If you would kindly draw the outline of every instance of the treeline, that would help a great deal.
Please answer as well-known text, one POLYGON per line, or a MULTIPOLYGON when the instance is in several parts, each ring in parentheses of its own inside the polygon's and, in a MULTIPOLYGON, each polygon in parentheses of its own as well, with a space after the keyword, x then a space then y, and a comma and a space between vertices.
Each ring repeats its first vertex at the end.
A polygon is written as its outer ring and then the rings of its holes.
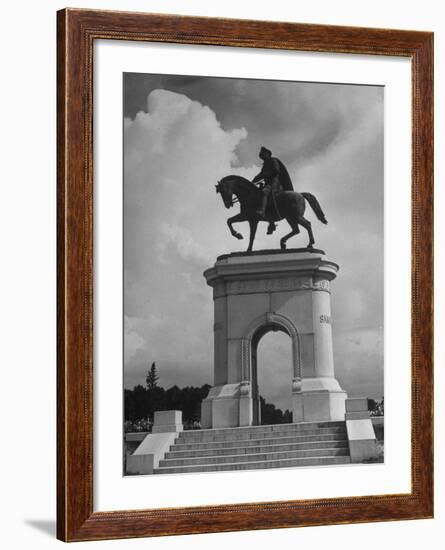
POLYGON ((145 388, 141 385, 135 386, 133 390, 125 389, 124 400, 124 411, 125 421, 134 423, 143 419, 153 420, 153 414, 155 411, 170 410, 181 410, 184 424, 189 424, 200 422, 201 412, 201 402, 207 396, 210 389, 210 385, 206 384, 200 387, 196 387, 188 386, 184 388, 180 388, 176 385, 166 390, 162 387, 156 386, 149 388, 145 388))
MULTIPOLYGON (((181 410, 184 424, 188 427, 199 427, 201 416, 201 403, 207 396, 210 389, 210 385, 206 384, 200 387, 189 386, 181 389, 176 385, 166 390, 161 387, 145 388, 141 385, 135 386, 133 390, 125 389, 124 400, 124 411, 126 426, 126 431, 145 431, 150 429, 155 411, 170 410, 181 410)), ((264 398, 260 396, 261 410, 261 424, 276 424, 292 422, 292 415, 289 410, 283 411, 271 403, 267 403, 264 398)))
MULTIPOLYGON (((193 429, 200 428, 201 416, 201 403, 207 396, 211 387, 208 383, 200 387, 188 386, 184 388, 180 388, 176 385, 166 390, 158 385, 159 375, 154 361, 146 374, 146 386, 138 385, 131 390, 125 388, 124 395, 124 432, 141 431, 151 431, 155 411, 170 410, 182 410, 182 418, 185 429, 193 429)), ((289 410, 283 411, 271 403, 267 403, 264 398, 260 396, 261 424, 276 424, 292 422, 292 414, 289 410)))
POLYGON ((375 400, 371 398, 368 398, 368 411, 370 412, 371 416, 384 416, 384 397, 380 400, 375 400))
POLYGON ((292 415, 291 411, 287 410, 283 412, 281 409, 275 407, 275 405, 271 403, 267 403, 265 399, 260 396, 261 418, 261 424, 265 425, 287 423, 292 423, 292 415))

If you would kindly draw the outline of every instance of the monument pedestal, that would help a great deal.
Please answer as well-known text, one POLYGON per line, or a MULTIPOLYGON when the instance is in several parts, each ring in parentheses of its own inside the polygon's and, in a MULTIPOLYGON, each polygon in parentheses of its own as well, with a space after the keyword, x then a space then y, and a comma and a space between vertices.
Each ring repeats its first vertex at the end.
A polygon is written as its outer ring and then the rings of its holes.
POLYGON ((347 398, 346 392, 342 390, 338 382, 335 378, 310 378, 304 379, 294 385, 292 395, 292 416, 293 422, 321 421, 330 420, 335 421, 344 420, 345 416, 345 402, 347 398))
POLYGON ((227 384, 219 386, 214 386, 209 392, 207 398, 203 400, 201 408, 201 426, 204 428, 219 428, 246 425, 251 425, 251 414, 244 425, 241 421, 240 386, 239 384, 227 384))
POLYGON ((214 308, 214 386, 202 404, 201 425, 205 428, 215 428, 256 425, 260 423, 260 401, 257 368, 257 346, 263 335, 270 331, 282 331, 288 334, 292 343, 292 370, 289 374, 289 386, 292 391, 292 406, 293 422, 344 420, 346 393, 342 390, 334 376, 330 302, 330 283, 336 277, 338 265, 326 259, 322 250, 295 249, 283 251, 272 250, 249 253, 235 253, 218 257, 214 266, 204 272, 208 284, 213 288, 214 308))

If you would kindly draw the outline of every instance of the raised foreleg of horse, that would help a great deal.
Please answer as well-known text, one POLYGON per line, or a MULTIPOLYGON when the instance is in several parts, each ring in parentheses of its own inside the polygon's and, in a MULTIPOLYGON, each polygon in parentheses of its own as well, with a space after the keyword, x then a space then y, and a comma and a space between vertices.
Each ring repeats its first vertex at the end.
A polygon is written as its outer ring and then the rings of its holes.
POLYGON ((243 239, 243 235, 238 232, 234 230, 232 224, 235 223, 240 222, 247 221, 247 219, 244 214, 243 215, 241 212, 236 215, 232 217, 227 220, 227 224, 231 233, 235 238, 239 239, 243 239))

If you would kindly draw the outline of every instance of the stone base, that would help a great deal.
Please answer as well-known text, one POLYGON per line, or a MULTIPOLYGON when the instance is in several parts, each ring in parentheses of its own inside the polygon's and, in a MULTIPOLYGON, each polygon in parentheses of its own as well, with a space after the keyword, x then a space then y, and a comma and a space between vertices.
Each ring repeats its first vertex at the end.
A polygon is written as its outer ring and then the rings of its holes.
POLYGON ((346 413, 345 417, 351 460, 353 463, 370 462, 377 460, 378 453, 376 437, 371 418, 368 411, 366 398, 351 398, 346 400, 346 413))
POLYGON ((345 419, 345 402, 347 398, 347 393, 340 386, 337 380, 333 378, 308 378, 294 383, 292 398, 292 417, 294 423, 300 422, 321 421, 341 421, 345 419))
MULTIPOLYGON (((345 402, 347 398, 347 393, 340 386, 335 378, 309 378, 293 381, 292 404, 292 423, 318 421, 345 421, 345 402)), ((201 410, 201 427, 205 429, 247 426, 251 426, 253 422, 253 401, 251 396, 250 385, 247 381, 235 384, 227 384, 211 388, 207 397, 202 401, 201 410)))
POLYGON ((152 433, 180 432, 183 430, 182 417, 182 411, 169 410, 171 411, 156 411, 154 414, 154 420, 152 429, 152 433))
POLYGON ((133 454, 127 457, 126 473, 131 475, 152 474, 154 469, 158 467, 159 462, 174 443, 179 434, 183 431, 182 416, 182 411, 171 410, 169 411, 155 411, 152 433, 147 434, 133 454))
POLYGON ((201 410, 201 428, 220 428, 244 426, 251 426, 253 416, 252 407, 252 400, 250 396, 250 384, 246 384, 242 383, 228 384, 212 387, 207 397, 202 401, 201 410))
POLYGON ((135 475, 152 474, 154 469, 158 467, 159 462, 174 443, 179 434, 174 432, 166 432, 162 433, 152 433, 147 435, 133 454, 127 457, 126 474, 135 475))

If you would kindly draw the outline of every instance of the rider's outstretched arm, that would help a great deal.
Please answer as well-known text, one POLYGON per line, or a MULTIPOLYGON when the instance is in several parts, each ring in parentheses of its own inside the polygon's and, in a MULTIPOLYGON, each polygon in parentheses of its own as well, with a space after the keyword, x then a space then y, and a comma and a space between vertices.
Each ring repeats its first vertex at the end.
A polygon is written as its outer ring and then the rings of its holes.
POLYGON ((253 178, 252 183, 256 183, 264 179, 264 176, 263 169, 253 178))

